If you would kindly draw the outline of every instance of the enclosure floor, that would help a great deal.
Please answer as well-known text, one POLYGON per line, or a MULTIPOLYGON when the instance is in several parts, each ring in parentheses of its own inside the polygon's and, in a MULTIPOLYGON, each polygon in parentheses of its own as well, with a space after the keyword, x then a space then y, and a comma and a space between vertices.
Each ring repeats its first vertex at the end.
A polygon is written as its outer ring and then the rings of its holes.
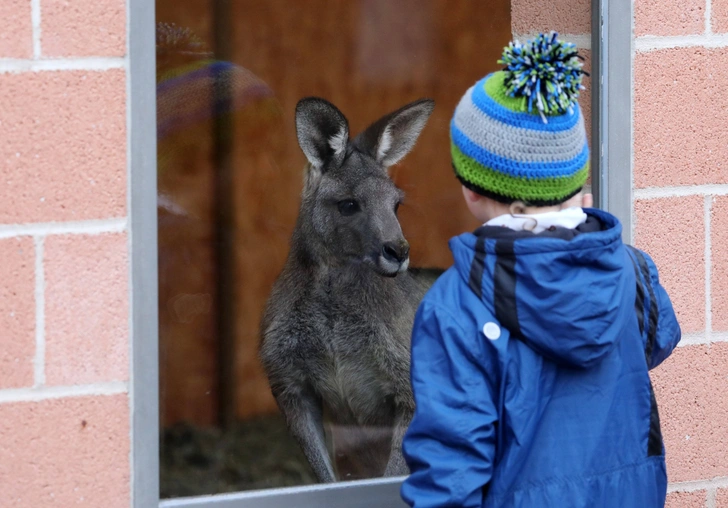
POLYGON ((160 443, 161 465, 161 498, 191 496, 310 484, 316 482, 315 477, 296 442, 288 433, 283 419, 278 415, 269 415, 238 423, 226 433, 216 428, 203 428, 184 423, 175 425, 163 430, 160 443))

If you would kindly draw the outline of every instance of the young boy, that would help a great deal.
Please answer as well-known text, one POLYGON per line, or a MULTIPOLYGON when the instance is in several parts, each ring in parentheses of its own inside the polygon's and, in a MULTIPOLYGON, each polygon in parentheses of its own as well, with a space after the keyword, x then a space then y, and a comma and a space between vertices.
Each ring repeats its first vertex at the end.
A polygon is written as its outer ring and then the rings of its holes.
POLYGON ((647 508, 664 507, 667 479, 657 406, 648 373, 670 354, 680 339, 680 329, 669 298, 659 282, 656 267, 648 255, 622 243, 620 221, 605 211, 578 207, 588 172, 588 151, 583 119, 577 101, 582 71, 574 46, 557 41, 555 36, 542 36, 525 46, 511 44, 502 55, 506 69, 487 76, 469 89, 457 107, 451 125, 452 159, 468 208, 484 226, 449 241, 455 264, 433 285, 418 309, 413 330, 411 378, 417 408, 402 447, 411 472, 401 488, 402 498, 412 507, 647 508))

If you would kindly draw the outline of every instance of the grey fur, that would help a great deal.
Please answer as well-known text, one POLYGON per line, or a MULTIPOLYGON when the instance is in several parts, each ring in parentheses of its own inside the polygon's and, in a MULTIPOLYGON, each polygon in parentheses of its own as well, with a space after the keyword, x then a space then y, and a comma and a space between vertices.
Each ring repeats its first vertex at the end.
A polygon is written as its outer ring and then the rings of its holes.
POLYGON ((430 100, 419 100, 379 119, 353 140, 348 140, 348 122, 338 109, 324 99, 306 98, 297 103, 296 124, 299 143, 308 160, 298 220, 292 236, 288 259, 270 294, 262 322, 261 357, 273 394, 289 426, 321 483, 337 480, 324 429, 324 419, 331 419, 337 455, 352 453, 355 461, 364 462, 364 476, 401 475, 409 473, 401 452, 401 440, 415 409, 409 378, 409 343, 414 314, 423 295, 441 271, 436 269, 408 270, 409 249, 396 215, 396 207, 404 195, 387 175, 387 167, 403 158, 413 147, 435 104, 430 100), (353 206, 346 200, 355 200, 360 208, 353 206))

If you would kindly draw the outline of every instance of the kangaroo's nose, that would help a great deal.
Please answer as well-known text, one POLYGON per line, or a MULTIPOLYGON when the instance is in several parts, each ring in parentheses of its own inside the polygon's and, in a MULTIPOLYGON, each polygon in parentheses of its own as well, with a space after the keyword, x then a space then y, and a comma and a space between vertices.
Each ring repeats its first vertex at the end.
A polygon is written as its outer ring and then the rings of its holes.
POLYGON ((385 243, 382 248, 383 256, 389 261, 395 262, 400 264, 407 260, 409 252, 409 246, 408 242, 404 241, 399 243, 391 242, 385 243))

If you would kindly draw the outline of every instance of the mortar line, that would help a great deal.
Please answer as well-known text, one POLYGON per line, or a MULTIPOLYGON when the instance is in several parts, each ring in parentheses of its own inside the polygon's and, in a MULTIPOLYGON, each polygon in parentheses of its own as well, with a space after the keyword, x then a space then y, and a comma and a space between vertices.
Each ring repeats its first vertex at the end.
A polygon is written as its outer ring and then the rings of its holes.
POLYGON ((704 331, 702 332, 697 332, 683 333, 677 347, 682 347, 698 345, 704 345, 716 343, 728 342, 728 332, 711 332, 710 336, 704 331))
POLYGON ((126 382, 116 381, 112 382, 98 383, 81 385, 59 386, 45 386, 34 388, 29 388, 7 389, 0 390, 0 403, 28 402, 71 397, 100 396, 122 394, 128 392, 128 385, 126 382))
POLYGON ((674 36, 654 36, 648 35, 635 38, 635 50, 638 52, 648 52, 657 50, 668 49, 697 47, 714 48, 728 47, 728 34, 715 34, 711 33, 709 34, 674 36))
POLYGON ((713 195, 706 195, 704 198, 704 230, 705 238, 704 242, 705 286, 705 330, 706 338, 710 343, 712 336, 712 312, 711 277, 712 273, 711 260, 711 219, 713 195))
MULTIPOLYGON (((580 49, 591 50, 591 34, 565 34, 559 33, 558 37, 561 41, 575 44, 579 50, 580 49)), ((518 40, 522 43, 524 43, 528 40, 532 40, 539 35, 539 32, 527 32, 525 33, 513 33, 512 36, 513 40, 518 40)))
POLYGON ((64 234, 85 234, 90 235, 97 234, 123 232, 127 229, 128 222, 126 218, 113 218, 109 219, 80 221, 20 224, 10 224, 0 225, 0 238, 7 238, 23 236, 44 236, 64 234))
POLYGON ((33 53, 33 58, 37 60, 37 59, 41 58, 41 11, 40 0, 30 0, 31 12, 32 35, 33 53))
POLYGON ((35 327, 35 345, 34 368, 34 387, 39 387, 45 384, 45 295, 44 254, 44 236, 34 236, 35 252, 35 308, 36 312, 35 327))
POLYGON ((654 187, 640 188, 634 189, 634 199, 641 200, 674 197, 680 197, 700 195, 728 195, 728 184, 707 184, 705 185, 688 185, 684 186, 654 187))
POLYGON ((706 501, 706 505, 705 503, 706 508, 716 508, 717 488, 711 488, 707 490, 706 501))
POLYGON ((722 488, 728 488, 728 477, 718 477, 708 480, 701 480, 681 482, 671 483, 668 486, 668 492, 692 492, 702 490, 706 490, 722 488))
POLYGON ((635 66, 636 50, 634 32, 635 34, 635 16, 632 14, 630 24, 631 39, 630 58, 631 63, 630 82, 630 126, 629 141, 631 149, 630 154, 629 168, 630 188, 632 194, 630 206, 630 242, 634 243, 636 239, 636 227, 637 215, 635 211, 635 177, 634 170, 635 166, 634 162, 635 156, 634 144, 635 136, 634 132, 635 118, 635 71, 634 73, 635 66))
POLYGON ((124 58, 118 57, 91 57, 56 59, 42 58, 38 57, 37 59, 0 59, 0 74, 6 73, 36 72, 74 70, 79 71, 102 71, 116 69, 124 69, 126 65, 124 58))
POLYGON ((712 13, 712 0, 706 0, 705 9, 705 32, 706 36, 712 35, 712 25, 711 21, 712 13))

